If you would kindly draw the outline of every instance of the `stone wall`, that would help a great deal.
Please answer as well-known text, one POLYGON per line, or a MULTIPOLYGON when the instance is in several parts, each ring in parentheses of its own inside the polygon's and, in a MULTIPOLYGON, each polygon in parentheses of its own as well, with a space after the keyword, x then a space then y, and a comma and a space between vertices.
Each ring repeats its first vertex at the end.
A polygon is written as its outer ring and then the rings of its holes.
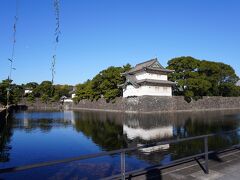
POLYGON ((21 105, 26 105, 28 110, 61 110, 63 107, 61 103, 55 102, 43 103, 40 99, 36 99, 34 103, 31 103, 29 102, 25 99, 24 99, 19 103, 21 107, 21 105))
POLYGON ((240 109, 240 97, 205 97, 197 101, 192 101, 191 103, 187 103, 184 99, 184 97, 177 96, 171 97, 161 97, 145 96, 140 97, 130 98, 119 98, 115 99, 115 102, 111 102, 107 103, 104 99, 100 99, 97 101, 81 100, 78 104, 70 103, 65 103, 62 105, 59 103, 50 103, 46 104, 39 101, 34 102, 36 103, 31 104, 24 102, 22 103, 28 106, 28 109, 39 110, 59 110, 64 108, 69 110, 74 109, 72 110, 82 109, 93 110, 110 111, 133 112, 142 112, 146 113, 151 112, 162 112, 185 111, 191 111, 212 110, 235 109, 240 109))
POLYGON ((64 108, 71 109, 82 109, 103 110, 119 111, 132 112, 155 112, 178 111, 192 111, 207 110, 236 109, 240 109, 240 97, 205 97, 197 101, 192 101, 191 103, 187 103, 184 99, 184 97, 177 96, 171 97, 161 97, 145 96, 140 97, 132 98, 116 98, 115 103, 109 102, 111 103, 106 103, 105 99, 99 99, 101 100, 90 102, 92 101, 84 100, 81 101, 77 104, 66 104, 64 108))

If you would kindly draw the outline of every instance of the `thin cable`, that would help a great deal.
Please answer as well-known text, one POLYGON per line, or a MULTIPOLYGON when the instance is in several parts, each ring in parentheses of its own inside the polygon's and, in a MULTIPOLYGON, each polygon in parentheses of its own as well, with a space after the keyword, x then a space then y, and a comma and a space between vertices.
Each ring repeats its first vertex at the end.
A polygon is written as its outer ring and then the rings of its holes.
POLYGON ((15 68, 13 68, 13 64, 15 59, 14 60, 15 53, 16 37, 17 30, 18 14, 18 0, 16 0, 16 10, 14 18, 13 31, 13 42, 12 49, 11 58, 7 59, 10 61, 10 68, 9 75, 8 79, 11 80, 12 76, 12 70, 15 70, 15 68))
POLYGON ((60 32, 60 13, 59 8, 60 4, 60 0, 54 0, 54 11, 56 23, 54 24, 56 25, 55 30, 54 36, 55 38, 55 43, 53 53, 51 66, 52 78, 52 85, 54 82, 55 75, 56 71, 55 69, 56 61, 56 53, 59 40, 60 32))
POLYGON ((16 0, 16 9, 14 18, 13 31, 13 40, 12 49, 11 58, 8 58, 8 59, 10 62, 10 68, 8 77, 9 83, 8 81, 9 85, 7 89, 7 104, 6 119, 7 121, 8 115, 9 102, 10 96, 11 81, 12 79, 12 70, 16 70, 13 66, 15 56, 15 52, 16 38, 17 29, 18 13, 18 0, 16 0))

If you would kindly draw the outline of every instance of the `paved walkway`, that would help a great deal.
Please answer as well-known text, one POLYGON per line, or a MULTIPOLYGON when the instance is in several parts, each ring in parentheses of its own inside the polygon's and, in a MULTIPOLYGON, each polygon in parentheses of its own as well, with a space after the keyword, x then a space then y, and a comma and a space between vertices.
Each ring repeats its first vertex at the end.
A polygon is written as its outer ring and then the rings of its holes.
MULTIPOLYGON (((152 179, 175 180, 183 179, 190 180, 240 180, 240 150, 234 150, 229 152, 213 156, 212 157, 209 161, 209 174, 205 174, 204 172, 196 161, 193 161, 176 166, 165 169, 156 169, 151 171, 146 174, 141 175, 130 178, 133 179, 141 179, 139 180, 146 179, 152 179)), ((200 163, 204 165, 204 161, 200 159, 200 163)))

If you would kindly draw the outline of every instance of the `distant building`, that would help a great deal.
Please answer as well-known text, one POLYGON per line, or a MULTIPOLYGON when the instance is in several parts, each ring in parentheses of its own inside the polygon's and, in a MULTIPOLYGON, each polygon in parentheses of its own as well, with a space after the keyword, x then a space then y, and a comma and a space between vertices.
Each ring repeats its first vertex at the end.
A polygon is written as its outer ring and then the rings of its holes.
POLYGON ((32 89, 25 89, 24 91, 24 95, 27 95, 32 93, 32 89))
POLYGON ((60 99, 61 104, 62 103, 69 102, 73 102, 73 100, 72 99, 65 96, 62 96, 60 99))
POLYGON ((155 96, 172 96, 172 88, 175 84, 174 82, 168 81, 168 74, 174 72, 173 70, 166 69, 158 62, 157 58, 136 65, 135 67, 128 71, 122 74, 122 75, 126 77, 126 82, 123 84, 119 86, 123 88, 123 97, 140 96, 148 95, 155 96))
POLYGON ((240 86, 240 79, 236 84, 236 86, 240 86))
POLYGON ((72 99, 76 97, 76 94, 74 93, 70 95, 72 96, 71 97, 72 99))
POLYGON ((72 91, 69 92, 69 94, 70 94, 72 99, 76 97, 76 87, 73 87, 72 91))

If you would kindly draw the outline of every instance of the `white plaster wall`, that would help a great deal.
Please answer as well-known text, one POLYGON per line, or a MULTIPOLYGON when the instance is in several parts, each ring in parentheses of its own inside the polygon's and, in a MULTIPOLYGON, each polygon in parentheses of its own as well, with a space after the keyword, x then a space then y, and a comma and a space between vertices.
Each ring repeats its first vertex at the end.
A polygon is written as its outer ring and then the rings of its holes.
POLYGON ((173 135, 173 126, 169 126, 161 127, 150 129, 134 128, 128 127, 128 126, 124 124, 123 127, 123 133, 127 135, 127 138, 131 140, 139 137, 140 138, 144 140, 163 139, 161 138, 172 137, 173 135))
POLYGON ((172 96, 172 87, 156 86, 141 86, 138 88, 136 88, 131 85, 127 85, 126 87, 127 88, 123 90, 123 97, 136 96, 150 95, 151 96, 172 96))
POLYGON ((32 93, 32 90, 25 90, 24 92, 25 94, 29 94, 32 93))
POLYGON ((76 94, 75 93, 71 95, 71 97, 72 99, 76 97, 76 94))
POLYGON ((155 74, 145 72, 142 72, 135 74, 137 80, 147 79, 162 80, 168 80, 168 79, 167 75, 155 74))

